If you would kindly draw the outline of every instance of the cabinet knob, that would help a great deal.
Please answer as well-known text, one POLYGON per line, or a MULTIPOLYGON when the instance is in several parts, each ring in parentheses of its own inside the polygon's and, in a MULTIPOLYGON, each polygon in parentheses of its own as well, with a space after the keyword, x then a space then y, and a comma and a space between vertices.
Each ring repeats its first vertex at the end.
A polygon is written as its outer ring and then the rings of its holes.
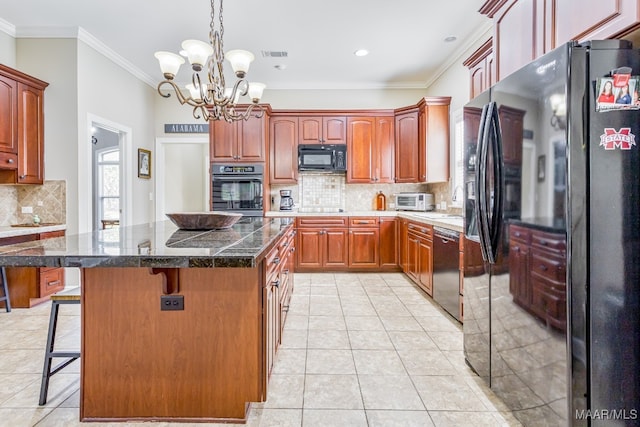
POLYGON ((7 160, 7 163, 12 164, 14 163, 14 160, 11 158, 7 160))
POLYGON ((20 175, 19 177, 21 180, 26 178, 26 175, 20 175))
POLYGON ((280 259, 279 257, 275 257, 273 261, 273 264, 278 265, 280 263, 280 259))
POLYGON ((273 282, 273 283, 276 288, 279 288, 280 282, 280 280, 278 279, 273 282))

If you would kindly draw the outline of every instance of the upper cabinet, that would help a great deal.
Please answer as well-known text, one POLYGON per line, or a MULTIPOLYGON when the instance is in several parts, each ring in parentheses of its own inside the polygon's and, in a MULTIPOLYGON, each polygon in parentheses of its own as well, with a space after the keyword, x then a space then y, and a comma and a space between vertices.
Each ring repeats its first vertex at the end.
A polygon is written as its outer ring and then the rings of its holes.
POLYGON ((212 121, 210 128, 210 156, 212 162, 265 162, 266 139, 268 118, 266 111, 262 118, 251 117, 247 120, 242 120, 230 123, 223 120, 212 121))
POLYGON ((299 144, 346 144, 346 116, 299 116, 299 144))
POLYGON ((418 139, 419 141, 418 111, 417 107, 412 109, 396 113, 395 118, 395 163, 396 177, 395 182, 400 183, 419 183, 418 139))
POLYGON ((479 12, 493 19, 494 27, 492 48, 493 64, 488 67, 479 55, 482 47, 464 62, 471 72, 471 92, 472 98, 479 93, 477 89, 488 77, 481 75, 488 70, 493 73, 489 79, 492 83, 505 77, 545 53, 571 40, 583 41, 597 39, 623 38, 633 33, 637 36, 640 26, 640 2, 636 0, 486 0, 479 12))
POLYGON ((0 64, 0 184, 42 184, 44 180, 44 91, 49 84, 0 64))
POLYGON ((270 158, 269 162, 270 178, 270 183, 281 184, 295 184, 297 180, 298 155, 297 151, 298 117, 273 115, 270 120, 270 131, 269 142, 270 158))
POLYGON ((451 97, 426 97, 418 103, 419 110, 418 123, 418 153, 419 181, 428 183, 445 182, 449 180, 450 149, 449 110, 451 97))
POLYGON ((495 83, 494 59, 493 58, 492 39, 489 39, 466 60, 462 64, 470 69, 470 99, 472 99, 489 88, 495 83))
POLYGON ((499 118, 502 131, 503 150, 504 163, 511 164, 518 166, 522 164, 523 136, 523 132, 524 128, 523 124, 525 112, 526 111, 502 105, 499 108, 499 118))
POLYGON ((347 183, 394 183, 394 119, 391 115, 386 117, 347 117, 347 140, 348 152, 347 183))
POLYGON ((444 182, 449 180, 449 152, 450 148, 449 139, 449 113, 450 97, 425 97, 415 106, 396 110, 395 121, 395 154, 396 182, 400 183, 437 182, 444 182))

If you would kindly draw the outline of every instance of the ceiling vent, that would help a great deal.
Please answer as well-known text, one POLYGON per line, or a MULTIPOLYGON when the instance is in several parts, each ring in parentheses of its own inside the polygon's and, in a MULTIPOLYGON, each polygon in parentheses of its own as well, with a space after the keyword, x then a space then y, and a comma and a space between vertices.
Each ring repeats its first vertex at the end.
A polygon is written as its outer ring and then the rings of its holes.
POLYGON ((265 57, 284 58, 289 56, 287 51, 264 51, 263 49, 262 54, 262 56, 265 57))

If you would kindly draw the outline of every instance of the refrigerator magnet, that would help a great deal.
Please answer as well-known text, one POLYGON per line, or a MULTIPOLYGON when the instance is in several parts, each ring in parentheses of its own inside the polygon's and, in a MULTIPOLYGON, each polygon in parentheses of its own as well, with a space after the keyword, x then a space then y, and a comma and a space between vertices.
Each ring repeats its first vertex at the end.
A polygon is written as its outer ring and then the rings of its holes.
POLYGON ((605 112, 619 110, 636 110, 640 109, 640 76, 635 76, 615 74, 611 77, 603 77, 598 79, 596 85, 596 112, 605 112))
POLYGON ((604 134, 601 135, 599 146, 607 150, 613 150, 617 149, 624 150, 629 150, 636 145, 635 139, 635 135, 631 132, 631 128, 621 128, 618 132, 613 128, 604 128, 604 134))

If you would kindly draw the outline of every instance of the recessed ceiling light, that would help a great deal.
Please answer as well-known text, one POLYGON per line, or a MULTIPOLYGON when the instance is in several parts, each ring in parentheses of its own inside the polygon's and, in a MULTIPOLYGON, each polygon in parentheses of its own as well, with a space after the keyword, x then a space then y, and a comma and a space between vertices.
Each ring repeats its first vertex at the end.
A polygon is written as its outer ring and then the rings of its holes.
POLYGON ((355 55, 360 57, 365 56, 369 54, 369 51, 365 49, 359 49, 355 51, 354 54, 355 55))
POLYGON ((278 65, 274 65, 274 69, 275 68, 278 70, 283 70, 287 68, 287 65, 285 64, 276 64, 278 65))
POLYGON ((452 42, 457 40, 457 37, 453 35, 449 36, 448 36, 444 38, 444 41, 447 42, 452 42))

